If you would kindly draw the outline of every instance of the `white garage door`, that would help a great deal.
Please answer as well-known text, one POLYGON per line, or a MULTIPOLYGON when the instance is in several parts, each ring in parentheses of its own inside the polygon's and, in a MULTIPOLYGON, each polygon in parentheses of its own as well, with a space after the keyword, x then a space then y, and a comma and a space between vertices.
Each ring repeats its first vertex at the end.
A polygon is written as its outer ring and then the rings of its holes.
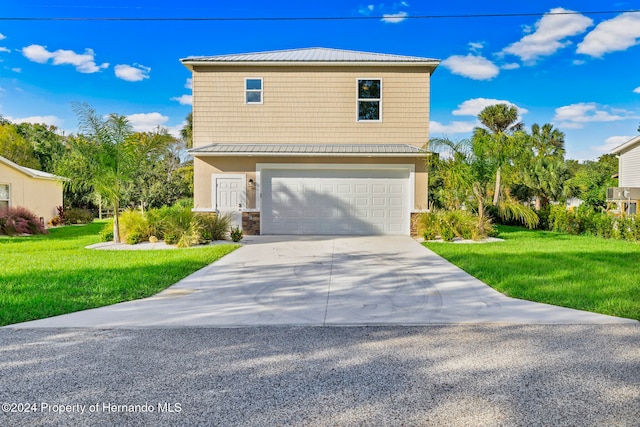
POLYGON ((409 170, 263 170, 262 175, 262 215, 261 226, 262 234, 322 234, 326 235, 409 234, 409 170))

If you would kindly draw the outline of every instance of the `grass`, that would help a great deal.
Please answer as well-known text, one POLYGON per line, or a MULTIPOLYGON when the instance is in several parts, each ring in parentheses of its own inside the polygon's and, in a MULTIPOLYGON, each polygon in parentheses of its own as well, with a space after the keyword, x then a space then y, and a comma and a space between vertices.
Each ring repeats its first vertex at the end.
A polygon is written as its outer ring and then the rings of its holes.
POLYGON ((425 246, 500 292, 512 297, 616 316, 640 320, 640 244, 585 236, 576 236, 540 231, 535 231, 514 227, 499 226, 499 236, 504 242, 477 244, 458 244, 427 242, 425 246))
POLYGON ((100 241, 98 235, 105 223, 95 222, 85 226, 69 226, 50 230, 50 234, 30 237, 0 237, 0 252, 2 259, 0 266, 0 325, 4 325, 53 316, 150 296, 164 289, 188 275, 236 249, 239 245, 217 245, 176 250, 120 251, 90 250, 83 247, 100 241))

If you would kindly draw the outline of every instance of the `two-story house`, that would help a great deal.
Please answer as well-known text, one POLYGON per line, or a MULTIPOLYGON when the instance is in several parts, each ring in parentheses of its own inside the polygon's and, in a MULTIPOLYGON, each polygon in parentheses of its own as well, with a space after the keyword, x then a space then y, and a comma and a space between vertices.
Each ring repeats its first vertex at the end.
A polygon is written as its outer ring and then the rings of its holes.
POLYGON ((614 212, 630 214, 635 214, 639 213, 638 206, 640 203, 640 135, 611 150, 611 153, 617 155, 619 160, 618 179, 618 187, 614 188, 609 188, 607 192, 607 202, 615 206, 614 212))
POLYGON ((196 211, 231 212, 247 234, 411 234, 411 218, 427 208, 428 178, 423 147, 429 136, 430 78, 439 63, 436 59, 321 48, 302 49, 229 55, 189 57, 180 61, 192 71, 193 95, 193 149, 188 151, 194 156, 194 203, 196 211))

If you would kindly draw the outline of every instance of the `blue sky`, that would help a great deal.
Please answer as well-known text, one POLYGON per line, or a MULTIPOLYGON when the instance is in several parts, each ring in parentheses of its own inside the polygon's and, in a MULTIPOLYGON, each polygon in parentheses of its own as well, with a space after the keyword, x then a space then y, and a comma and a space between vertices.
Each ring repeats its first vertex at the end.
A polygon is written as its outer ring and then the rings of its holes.
POLYGON ((516 104, 526 125, 552 123, 566 134, 567 158, 594 159, 636 135, 640 119, 640 13, 620 13, 627 10, 640 10, 640 1, 591 0, 517 1, 417 1, 381 2, 341 0, 278 2, 253 1, 137 0, 25 0, 2 5, 0 12, 0 115, 14 121, 47 122, 69 132, 77 131, 77 120, 72 109, 72 102, 87 102, 99 112, 126 114, 138 130, 149 130, 160 124, 176 132, 190 110, 190 74, 178 59, 195 55, 211 55, 309 47, 325 47, 428 57, 443 60, 432 78, 431 137, 468 138, 481 108, 499 101, 516 104), (13 20, 4 18, 64 17, 83 18, 111 17, 130 18, 196 18, 363 17, 385 17, 362 20, 164 21, 13 20), (530 16, 418 19, 421 15, 538 14, 530 16), (548 15, 569 10, 583 13, 548 15), (614 11, 603 15, 585 12, 614 11))

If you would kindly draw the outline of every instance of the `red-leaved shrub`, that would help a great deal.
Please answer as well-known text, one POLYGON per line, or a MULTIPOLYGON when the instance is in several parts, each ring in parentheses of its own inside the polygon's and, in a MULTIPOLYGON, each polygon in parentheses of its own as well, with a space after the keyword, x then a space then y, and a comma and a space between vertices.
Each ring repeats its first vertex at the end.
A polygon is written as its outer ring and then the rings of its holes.
POLYGON ((45 234, 47 231, 36 216, 32 212, 25 208, 21 207, 9 207, 4 209, 0 209, 0 235, 9 235, 9 236, 25 234, 45 234))

